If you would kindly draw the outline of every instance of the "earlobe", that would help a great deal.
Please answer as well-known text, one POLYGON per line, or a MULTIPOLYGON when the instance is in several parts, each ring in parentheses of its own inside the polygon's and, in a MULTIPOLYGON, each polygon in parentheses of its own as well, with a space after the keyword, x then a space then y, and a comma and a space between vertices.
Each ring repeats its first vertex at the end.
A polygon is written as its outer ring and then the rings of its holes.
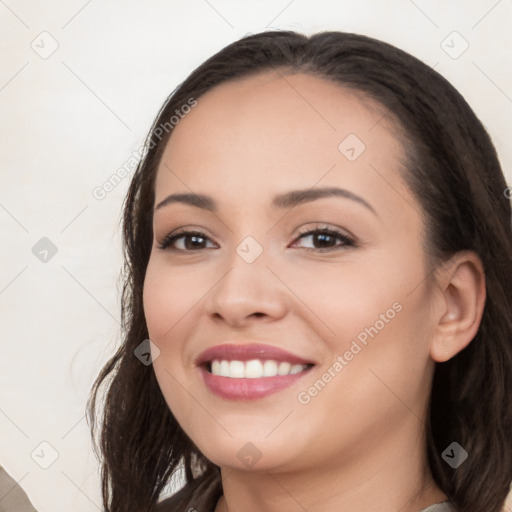
POLYGON ((467 346, 473 339, 478 331, 484 310, 486 294, 484 269, 481 261, 477 254, 471 251, 458 252, 450 264, 444 268, 439 282, 441 287, 439 297, 440 313, 436 319, 435 333, 431 341, 430 352, 431 358, 437 362, 445 362, 453 357, 467 346))

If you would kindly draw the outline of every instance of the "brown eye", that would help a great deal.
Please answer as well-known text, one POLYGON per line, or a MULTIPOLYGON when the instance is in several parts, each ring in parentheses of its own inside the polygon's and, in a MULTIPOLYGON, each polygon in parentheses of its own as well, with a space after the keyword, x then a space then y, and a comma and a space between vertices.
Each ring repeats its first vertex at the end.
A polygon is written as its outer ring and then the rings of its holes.
POLYGON ((165 250, 169 248, 176 251, 182 251, 189 252, 207 248, 204 245, 208 238, 204 233, 198 231, 180 230, 180 231, 169 235, 163 239, 163 240, 158 246, 159 249, 165 250), (184 248, 173 247, 176 241, 183 239, 184 248))
POLYGON ((339 231, 328 228, 317 228, 319 229, 310 230, 300 235, 298 239, 303 239, 311 237, 314 247, 310 248, 306 248, 306 250, 327 251, 349 246, 355 246, 355 241, 343 233, 339 231), (338 240, 342 244, 335 245, 338 240))
MULTIPOLYGON (((340 249, 344 247, 355 246, 354 240, 342 232, 331 228, 316 228, 318 229, 309 230, 301 234, 297 240, 306 239, 310 237, 313 242, 313 247, 305 247, 306 250, 323 252, 340 249)), ((199 231, 189 230, 183 229, 168 235, 159 243, 158 248, 162 250, 170 250, 180 252, 193 252, 208 248, 206 245, 210 239, 205 234, 199 231), (182 240, 182 247, 176 247, 175 243, 182 240)), ((296 247, 296 241, 292 246, 296 247)))

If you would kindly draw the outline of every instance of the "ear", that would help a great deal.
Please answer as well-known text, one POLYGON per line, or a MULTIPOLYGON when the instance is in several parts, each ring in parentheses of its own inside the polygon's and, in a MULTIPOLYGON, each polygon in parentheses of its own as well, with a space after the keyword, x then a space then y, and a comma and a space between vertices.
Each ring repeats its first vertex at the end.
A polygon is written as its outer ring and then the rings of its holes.
POLYGON ((485 276, 482 263, 478 255, 471 251, 460 251, 442 269, 438 278, 439 294, 436 298, 439 307, 435 310, 439 312, 435 318, 434 335, 431 340, 430 349, 430 356, 437 362, 444 362, 452 358, 472 341, 478 331, 483 313, 486 296, 485 276))

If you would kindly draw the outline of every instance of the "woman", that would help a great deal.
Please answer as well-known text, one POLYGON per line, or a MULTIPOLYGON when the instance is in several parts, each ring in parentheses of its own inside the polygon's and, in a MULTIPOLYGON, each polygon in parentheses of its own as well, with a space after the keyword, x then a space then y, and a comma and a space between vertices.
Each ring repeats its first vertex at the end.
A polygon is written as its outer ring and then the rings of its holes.
POLYGON ((194 510, 215 512, 296 510, 501 512, 512 478, 512 415, 510 398, 512 367, 512 259, 511 210, 503 174, 490 138, 463 98, 445 79, 417 59, 388 44, 357 34, 326 32, 307 36, 289 31, 272 31, 245 37, 220 51, 195 70, 166 100, 147 138, 147 151, 132 180, 124 208, 125 283, 123 293, 124 343, 98 376, 91 398, 89 416, 95 422, 99 387, 108 384, 99 445, 103 459, 103 497, 106 511, 194 510), (156 505, 163 488, 182 469, 186 484, 177 494, 156 505))

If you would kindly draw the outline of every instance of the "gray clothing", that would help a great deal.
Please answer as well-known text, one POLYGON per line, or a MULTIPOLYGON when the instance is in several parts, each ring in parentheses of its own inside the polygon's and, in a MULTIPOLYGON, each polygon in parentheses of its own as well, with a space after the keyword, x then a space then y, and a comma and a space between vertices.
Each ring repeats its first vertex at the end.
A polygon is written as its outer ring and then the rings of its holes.
POLYGON ((453 506, 447 501, 445 501, 440 503, 434 504, 418 512, 452 512, 455 510, 453 506))

